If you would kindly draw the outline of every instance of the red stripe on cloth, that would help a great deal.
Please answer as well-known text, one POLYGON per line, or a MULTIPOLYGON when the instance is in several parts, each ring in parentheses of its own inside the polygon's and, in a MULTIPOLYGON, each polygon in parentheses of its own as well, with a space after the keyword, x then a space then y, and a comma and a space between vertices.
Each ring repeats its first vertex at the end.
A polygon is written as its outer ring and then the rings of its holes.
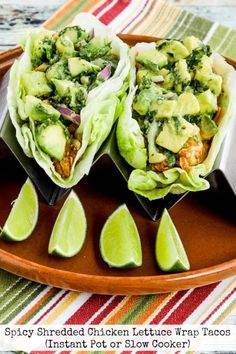
POLYGON ((101 22, 102 22, 107 25, 108 24, 116 17, 130 4, 131 0, 118 0, 114 6, 112 7, 105 13, 99 18, 101 22))
POLYGON ((56 302, 51 305, 52 306, 48 308, 47 311, 46 310, 38 320, 34 322, 34 324, 38 324, 43 318, 44 317, 60 302, 70 291, 66 290, 68 291, 66 291, 58 298, 56 302))
POLYGON ((125 26, 120 32, 123 33, 130 24, 137 19, 140 15, 145 9, 147 7, 148 3, 152 1, 153 0, 147 0, 142 8, 136 16, 130 20, 131 21, 127 24, 125 26))
POLYGON ((105 295, 92 295, 69 319, 64 323, 67 324, 84 324, 109 300, 113 296, 105 295))
POLYGON ((207 320, 209 320, 210 317, 219 310, 219 309, 233 294, 236 290, 236 288, 235 288, 228 294, 227 295, 214 309, 201 323, 201 324, 205 324, 207 320))
POLYGON ((214 283, 200 288, 194 289, 187 298, 183 300, 183 301, 164 322, 163 324, 182 324, 192 313, 209 295, 217 286, 220 283, 214 283))
POLYGON ((94 16, 96 16, 107 6, 111 3, 112 3, 113 0, 108 0, 106 1, 96 9, 92 12, 94 16))
POLYGON ((124 298, 124 296, 115 296, 115 297, 107 306, 91 323, 92 324, 98 324, 120 303, 124 298))
POLYGON ((153 319, 150 323, 151 324, 158 324, 165 316, 174 305, 189 291, 187 290, 183 291, 180 291, 175 294, 162 309, 153 319))

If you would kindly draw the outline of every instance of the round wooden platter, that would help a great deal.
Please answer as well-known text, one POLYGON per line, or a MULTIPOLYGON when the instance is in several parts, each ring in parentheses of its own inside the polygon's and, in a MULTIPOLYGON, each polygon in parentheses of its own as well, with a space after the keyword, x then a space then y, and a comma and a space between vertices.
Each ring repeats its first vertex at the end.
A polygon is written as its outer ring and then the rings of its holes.
MULTIPOLYGON (((125 181, 108 156, 103 156, 92 168, 90 174, 81 181, 74 189, 80 198, 86 213, 88 225, 86 241, 79 254, 69 259, 64 259, 49 255, 47 249, 52 228, 61 207, 66 197, 54 206, 48 206, 39 194, 39 218, 37 226, 29 239, 18 243, 0 240, 0 267, 8 271, 32 280, 57 287, 102 294, 150 294, 180 290, 197 287, 219 281, 236 273, 236 225, 233 204, 226 195, 208 191, 189 194, 170 210, 171 216, 178 230, 190 261, 191 271, 171 274, 161 272, 156 263, 154 250, 158 222, 151 221, 147 216, 132 193, 128 189, 125 181), (121 269, 109 268, 102 260, 99 249, 99 238, 102 227, 108 216, 122 203, 126 203, 134 218, 140 233, 143 253, 143 265, 135 269, 121 269)), ((27 176, 13 156, 4 157, 0 150, 0 225, 3 225, 9 213, 12 201, 16 198, 27 176)), ((143 36, 126 36, 121 37, 131 45, 136 42, 146 40, 143 36)), ((21 54, 18 48, 14 56, 21 54)), ((152 36, 145 41, 153 41, 152 36)), ((9 55, 6 60, 10 61, 9 55)))
MULTIPOLYGON (((233 210, 227 203, 223 206, 216 193, 206 192, 189 194, 170 210, 170 214, 180 234, 190 261, 191 271, 174 274, 165 274, 161 272, 156 264, 154 251, 158 222, 150 221, 132 193, 128 191, 125 182, 112 162, 108 157, 104 156, 93 167, 89 176, 84 178, 74 189, 80 198, 86 213, 88 225, 86 241, 80 253, 69 259, 64 259, 49 255, 47 249, 51 231, 57 215, 66 197, 54 206, 48 206, 39 195, 39 218, 37 226, 30 238, 19 243, 0 240, 0 266, 6 270, 29 279, 58 287, 87 292, 106 294, 146 294, 166 292, 196 287, 218 281, 236 273, 236 224, 234 220, 233 210), (134 269, 119 269, 109 268, 102 260, 99 249, 99 238, 102 226, 109 215, 122 203, 126 203, 135 219, 141 238, 143 254, 143 263, 141 267, 134 269)), ((16 197, 23 183, 27 177, 15 159, 11 158, 6 161, 1 160, 4 166, 0 174, 0 226, 5 222, 11 207, 11 203, 16 197)))

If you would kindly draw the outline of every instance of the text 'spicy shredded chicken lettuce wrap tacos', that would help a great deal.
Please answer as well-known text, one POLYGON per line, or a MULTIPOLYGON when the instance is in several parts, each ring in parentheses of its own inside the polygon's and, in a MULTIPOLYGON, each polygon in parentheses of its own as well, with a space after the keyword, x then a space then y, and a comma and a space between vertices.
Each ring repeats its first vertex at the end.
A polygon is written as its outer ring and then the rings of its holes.
POLYGON ((181 41, 173 40, 163 40, 156 43, 138 43, 131 51, 131 57, 132 71, 130 77, 130 91, 125 103, 124 109, 119 119, 117 129, 117 140, 120 153, 134 169, 131 173, 128 182, 129 189, 151 200, 162 198, 169 193, 180 194, 186 191, 198 191, 208 189, 209 183, 204 178, 211 170, 220 147, 231 122, 235 118, 236 102, 235 98, 236 86, 236 77, 235 70, 217 53, 212 54, 210 48, 195 37, 191 36, 185 38, 181 41))
POLYGON ((11 119, 16 129, 16 137, 27 156, 33 157, 55 183, 62 187, 70 187, 76 184, 84 175, 88 173, 93 161, 94 156, 110 132, 114 122, 118 116, 122 105, 121 100, 127 88, 127 77, 130 67, 130 62, 128 56, 128 46, 93 16, 87 13, 81 13, 75 19, 72 24, 59 32, 54 32, 41 29, 33 32, 27 37, 24 46, 24 53, 19 61, 15 62, 11 70, 8 94, 8 103, 11 119))

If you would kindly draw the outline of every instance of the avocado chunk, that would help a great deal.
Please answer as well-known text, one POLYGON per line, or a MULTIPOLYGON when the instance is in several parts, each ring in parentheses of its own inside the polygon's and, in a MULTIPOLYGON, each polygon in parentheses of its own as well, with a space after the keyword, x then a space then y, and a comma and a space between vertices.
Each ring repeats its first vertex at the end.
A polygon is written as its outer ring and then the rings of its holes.
POLYGON ((187 63, 185 59, 180 59, 175 65, 176 83, 182 83, 186 85, 191 82, 191 76, 189 72, 188 71, 187 63))
POLYGON ((39 121, 41 121, 50 118, 56 120, 60 117, 60 112, 58 111, 53 107, 51 105, 44 102, 38 98, 35 97, 30 95, 27 95, 25 99, 25 111, 28 116, 34 120, 39 121))
POLYGON ((38 97, 43 96, 48 96, 52 91, 52 90, 48 83, 44 72, 33 71, 31 72, 25 72, 22 76, 21 78, 23 86, 26 92, 26 94, 36 96, 38 97))
POLYGON ((37 67, 43 63, 50 61, 53 57, 55 53, 55 43, 53 39, 50 34, 46 31, 42 31, 44 32, 38 34, 36 38, 34 40, 32 51, 31 59, 33 66, 37 67))
POLYGON ((177 153, 182 147, 188 139, 188 138, 198 134, 199 130, 199 128, 195 125, 188 122, 183 118, 181 117, 174 117, 165 123, 164 123, 162 131, 159 134, 156 139, 156 143, 160 146, 169 150, 175 153, 177 153))
POLYGON ((65 127, 59 122, 54 122, 50 120, 49 120, 44 123, 40 124, 40 125, 36 130, 36 135, 37 141, 42 150, 51 157, 57 159, 55 160, 60 160, 63 158, 67 141, 66 135, 65 132, 65 127))
POLYGON ((158 85, 153 84, 151 87, 141 90, 135 97, 133 103, 133 109, 141 115, 146 115, 148 111, 153 110, 152 104, 158 100, 162 99, 162 89, 157 86, 158 85))
POLYGON ((216 95, 213 94, 210 89, 206 91, 199 94, 197 97, 200 107, 200 113, 211 113, 217 111, 218 108, 217 103, 217 99, 216 95))
POLYGON ((96 73, 100 71, 101 70, 99 66, 93 64, 83 59, 80 59, 76 57, 74 57, 68 59, 68 65, 71 76, 73 77, 77 76, 82 73, 96 73))
POLYGON ((77 113, 79 113, 81 109, 85 106, 87 97, 87 92, 85 87, 77 82, 75 83, 71 81, 65 80, 61 80, 53 79, 52 81, 55 86, 57 94, 56 98, 61 104, 61 102, 67 105, 77 113))
POLYGON ((164 100, 160 101, 156 101, 153 105, 152 103, 152 109, 155 109, 156 112, 155 117, 157 120, 161 118, 171 118, 174 114, 175 111, 176 113, 177 101, 175 100, 164 100), (155 107, 154 105, 155 103, 155 107))
POLYGON ((171 62, 177 61, 185 58, 190 54, 188 50, 180 41, 176 40, 164 40, 166 41, 162 41, 156 46, 161 48, 160 51, 166 55, 168 56, 168 60, 171 62))
POLYGON ((56 91, 59 96, 62 97, 68 96, 70 94, 70 90, 76 85, 71 81, 67 80, 64 80, 52 79, 52 81, 55 86, 56 91))
POLYGON ((222 90, 222 77, 214 73, 205 73, 200 70, 197 70, 195 77, 195 80, 197 80, 201 83, 203 88, 207 89, 208 88, 217 96, 219 96, 222 90))
POLYGON ((164 54, 153 48, 154 49, 151 49, 142 53, 139 53, 136 57, 136 62, 140 63, 142 65, 147 69, 151 70, 155 72, 159 70, 158 69, 168 64, 167 56, 164 54))
POLYGON ((63 55, 72 55, 74 52, 74 45, 72 41, 67 37, 63 35, 58 38, 56 42, 56 47, 58 52, 63 55))
POLYGON ((199 103, 197 99, 193 94, 189 92, 184 92, 186 93, 182 93, 178 98, 177 103, 177 111, 181 116, 190 115, 195 115, 199 113, 200 109, 199 103))
MULTIPOLYGON (((161 83, 161 79, 163 78, 163 83, 164 81, 164 77, 159 73, 161 72, 156 73, 149 70, 145 69, 142 68, 137 71, 136 77, 138 84, 142 84, 143 81, 147 79, 153 81, 151 82, 155 82, 161 83), (159 81, 160 79, 160 82, 159 81)), ((164 70, 166 69, 161 69, 164 70)))
POLYGON ((48 67, 48 68, 46 71, 46 78, 50 81, 53 79, 57 79, 61 80, 70 78, 67 61, 67 60, 62 59, 64 60, 61 60, 48 67))
POLYGON ((189 53, 190 53, 195 49, 202 46, 202 44, 201 40, 197 38, 194 36, 188 36, 183 38, 183 42, 184 46, 188 49, 189 53))
POLYGON ((209 115, 205 114, 201 116, 200 127, 200 131, 202 138, 207 140, 210 139, 217 133, 218 129, 218 128, 215 122, 211 118, 209 115))
POLYGON ((203 74, 211 74, 212 72, 212 67, 213 63, 212 62, 212 58, 207 56, 208 55, 203 55, 198 65, 198 70, 203 74))
POLYGON ((149 163, 159 163, 165 160, 166 158, 166 156, 158 151, 158 148, 155 141, 158 133, 159 129, 158 123, 155 121, 153 121, 149 127, 147 135, 148 145, 148 157, 149 163))
POLYGON ((84 59, 89 60, 94 60, 98 58, 101 58, 105 56, 110 54, 111 52, 112 46, 111 48, 111 43, 108 39, 101 36, 95 36, 94 38, 84 45, 80 45, 79 48, 79 56, 84 59))
POLYGON ((86 40, 86 42, 89 38, 89 36, 87 32, 83 30, 78 26, 70 26, 63 29, 63 30, 59 32, 59 37, 64 36, 68 38, 74 44, 78 42, 80 40, 86 40))

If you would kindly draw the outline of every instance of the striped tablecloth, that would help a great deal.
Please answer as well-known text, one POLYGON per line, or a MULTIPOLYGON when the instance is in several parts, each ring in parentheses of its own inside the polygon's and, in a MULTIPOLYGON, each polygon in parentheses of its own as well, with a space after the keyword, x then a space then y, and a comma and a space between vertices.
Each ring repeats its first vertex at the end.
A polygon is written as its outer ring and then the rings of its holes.
MULTIPOLYGON (((232 277, 220 282, 196 289, 148 296, 109 296, 84 293, 78 293, 59 289, 32 282, 0 270, 0 323, 5 324, 112 324, 220 324, 236 307, 236 277, 232 277)), ((152 0, 71 0, 56 12, 54 16, 45 23, 46 28, 57 29, 69 23, 78 12, 85 11, 91 12, 116 32, 155 35, 159 37, 174 37, 179 38, 185 35, 195 35, 211 45, 215 49, 225 55, 236 59, 236 30, 230 29, 206 19, 201 18, 178 8, 173 7, 170 3, 152 0)))

